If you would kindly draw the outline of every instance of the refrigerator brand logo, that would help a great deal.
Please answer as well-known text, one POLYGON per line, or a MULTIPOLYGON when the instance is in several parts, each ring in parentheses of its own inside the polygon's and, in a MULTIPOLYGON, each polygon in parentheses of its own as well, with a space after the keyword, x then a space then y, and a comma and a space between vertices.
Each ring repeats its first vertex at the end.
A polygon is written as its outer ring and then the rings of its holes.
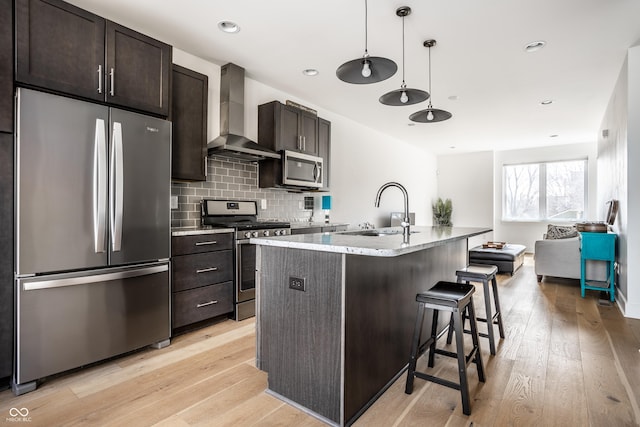
POLYGON ((155 128, 147 126, 147 128, 146 126, 147 131, 156 133, 160 131, 159 130, 158 128, 155 128))
POLYGON ((6 422, 31 422, 31 417, 29 417, 29 410, 26 408, 18 408, 12 407, 9 411, 9 417, 5 418, 6 422))

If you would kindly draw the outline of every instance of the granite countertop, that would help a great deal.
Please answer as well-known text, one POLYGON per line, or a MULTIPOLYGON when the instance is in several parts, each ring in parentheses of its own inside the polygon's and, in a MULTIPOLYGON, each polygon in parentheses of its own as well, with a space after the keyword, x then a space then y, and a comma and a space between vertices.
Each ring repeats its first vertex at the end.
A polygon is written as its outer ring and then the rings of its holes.
POLYGON ((376 230, 388 233, 395 233, 381 236, 367 236, 348 234, 354 232, 343 232, 320 234, 305 234, 258 238, 250 238, 250 243, 261 245, 329 252, 371 256, 392 257, 425 249, 442 244, 448 241, 454 241, 486 233, 493 230, 489 228, 461 227, 436 227, 412 226, 409 243, 403 243, 402 228, 398 227, 381 228, 376 230))
POLYGON ((202 227, 171 227, 171 236, 188 236, 192 235, 213 234, 234 232, 235 230, 232 228, 216 228, 208 226, 202 227))
POLYGON ((291 222, 290 224, 292 229, 311 228, 320 227, 324 227, 347 226, 350 224, 346 223, 333 223, 317 222, 300 221, 298 222, 291 222))

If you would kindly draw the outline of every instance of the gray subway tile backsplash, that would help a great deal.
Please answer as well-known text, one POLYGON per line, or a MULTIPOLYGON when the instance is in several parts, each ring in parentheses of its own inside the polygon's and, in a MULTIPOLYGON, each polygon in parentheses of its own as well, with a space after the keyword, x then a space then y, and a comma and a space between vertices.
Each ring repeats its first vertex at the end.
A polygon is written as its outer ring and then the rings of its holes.
POLYGON ((266 189, 258 188, 258 166, 254 163, 237 162, 229 159, 214 157, 208 157, 207 162, 208 179, 204 182, 185 183, 176 181, 172 183, 171 194, 178 197, 178 209, 171 210, 171 222, 173 227, 186 227, 197 226, 200 221, 200 199, 205 198, 211 198, 239 200, 258 200, 258 218, 263 219, 274 219, 292 221, 308 221, 313 211, 301 209, 304 205, 304 197, 314 193, 293 193, 278 189, 266 189), (260 199, 267 199, 267 210, 260 209, 260 199))

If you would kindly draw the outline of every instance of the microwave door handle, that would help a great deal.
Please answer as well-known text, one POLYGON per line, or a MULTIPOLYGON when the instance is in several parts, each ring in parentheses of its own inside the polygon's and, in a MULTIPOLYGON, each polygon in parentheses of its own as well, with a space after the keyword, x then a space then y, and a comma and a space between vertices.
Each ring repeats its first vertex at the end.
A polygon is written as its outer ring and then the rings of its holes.
POLYGON ((318 172, 317 174, 316 183, 322 183, 323 179, 322 178, 323 174, 322 165, 318 163, 316 163, 316 167, 318 172))

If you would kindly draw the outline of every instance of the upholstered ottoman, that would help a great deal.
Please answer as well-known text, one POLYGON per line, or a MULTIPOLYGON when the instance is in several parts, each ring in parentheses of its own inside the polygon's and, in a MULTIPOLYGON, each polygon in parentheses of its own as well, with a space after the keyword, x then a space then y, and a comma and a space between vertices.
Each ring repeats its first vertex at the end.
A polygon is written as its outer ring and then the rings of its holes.
POLYGON ((524 258, 525 246, 518 244, 506 244, 502 249, 492 248, 484 248, 480 245, 469 250, 469 264, 488 264, 498 266, 498 273, 508 273, 512 275, 516 270, 522 266, 524 258))

